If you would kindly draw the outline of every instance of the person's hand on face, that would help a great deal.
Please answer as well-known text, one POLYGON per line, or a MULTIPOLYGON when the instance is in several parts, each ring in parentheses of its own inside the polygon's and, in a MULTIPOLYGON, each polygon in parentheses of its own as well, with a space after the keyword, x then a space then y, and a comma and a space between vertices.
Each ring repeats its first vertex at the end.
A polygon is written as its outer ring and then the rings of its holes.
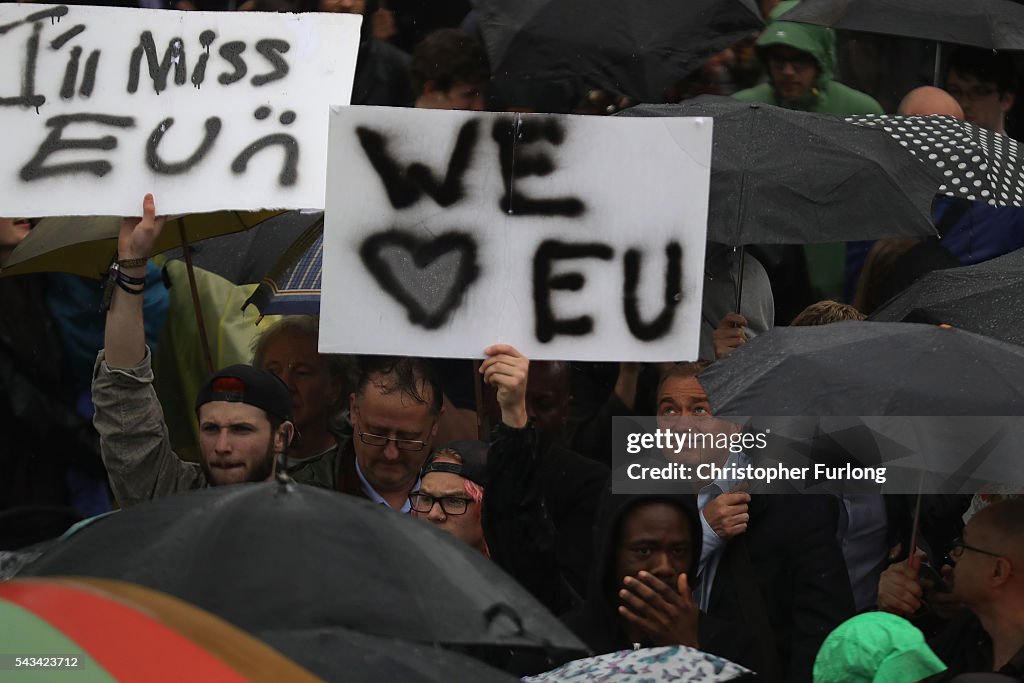
POLYGON ((750 494, 744 490, 744 484, 716 497, 705 506, 702 513, 707 523, 718 537, 727 540, 744 533, 747 529, 750 517, 749 510, 750 494))
POLYGON ((698 621, 699 611, 693 599, 685 572, 679 575, 676 586, 671 586, 653 574, 641 570, 636 577, 626 576, 623 580, 623 588, 618 592, 622 604, 618 608, 619 613, 625 620, 648 638, 655 646, 684 645, 695 648, 699 646, 698 633, 698 621))

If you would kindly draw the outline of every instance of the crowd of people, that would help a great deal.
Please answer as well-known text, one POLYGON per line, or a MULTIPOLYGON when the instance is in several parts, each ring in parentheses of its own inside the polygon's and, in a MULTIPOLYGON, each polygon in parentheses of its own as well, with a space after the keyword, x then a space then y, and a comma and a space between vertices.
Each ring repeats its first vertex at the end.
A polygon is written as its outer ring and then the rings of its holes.
MULTIPOLYGON (((644 647, 685 644, 747 666, 768 681, 967 681, 980 672, 1024 682, 1024 499, 926 495, 916 516, 913 497, 872 495, 767 495, 727 480, 704 481, 693 489, 646 495, 614 495, 611 490, 613 416, 712 417, 699 376, 702 370, 776 325, 818 325, 863 319, 929 269, 982 262, 1024 246, 1022 211, 940 196, 933 217, 942 240, 905 239, 808 247, 750 246, 742 259, 730 246, 708 244, 699 361, 667 364, 534 362, 502 342, 481 350, 483 363, 407 357, 346 357, 318 352, 318 319, 291 315, 252 333, 252 356, 215 371, 188 400, 199 426, 193 454, 177 446, 190 440, 166 421, 152 363, 169 297, 152 249, 163 226, 156 196, 146 195, 140 217, 123 221, 106 313, 99 312, 102 293, 72 277, 31 275, 0 279, 0 424, 7 435, 0 488, 0 549, 11 550, 57 536, 77 519, 200 488, 273 480, 276 476, 372 501, 450 533, 506 571, 566 624, 594 654, 644 647)), ((248 0, 236 7, 144 0, 139 5, 172 9, 353 12, 365 15, 351 103, 481 111, 495 106, 480 19, 467 3, 442 3, 433 11, 391 0, 248 0)), ((711 92, 803 111, 842 115, 884 113, 880 99, 841 83, 835 32, 784 18, 796 1, 761 1, 767 27, 665 90, 675 97, 711 92)), ((960 47, 946 60, 942 87, 921 85, 902 94, 895 114, 953 116, 1004 136, 1019 84, 1014 63, 1002 54, 960 47)), ((581 91, 574 113, 609 114, 631 103, 609 87, 581 91)), ((0 264, 32 227, 27 219, 0 219, 0 264)), ((738 454, 714 449, 699 453, 702 462, 734 462, 738 454)), ((544 670, 538 662, 513 660, 508 666, 520 675, 544 670)))

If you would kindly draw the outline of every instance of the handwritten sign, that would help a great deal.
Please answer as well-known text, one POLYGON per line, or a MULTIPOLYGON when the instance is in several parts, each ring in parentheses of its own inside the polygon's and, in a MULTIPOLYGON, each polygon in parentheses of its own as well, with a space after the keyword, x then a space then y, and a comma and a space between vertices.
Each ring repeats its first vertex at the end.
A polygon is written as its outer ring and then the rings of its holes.
POLYGON ((0 81, 0 154, 5 161, 0 189, 5 215, 138 215, 144 193, 154 192, 160 212, 179 213, 229 209, 324 207, 328 105, 349 102, 359 37, 359 18, 351 15, 195 12, 3 3, 0 7, 0 58, 5 66, 0 81))
POLYGON ((710 119, 630 118, 508 114, 334 106, 331 110, 320 337, 321 351, 449 357, 479 357, 491 343, 507 341, 534 359, 663 361, 697 358, 713 125, 710 119))

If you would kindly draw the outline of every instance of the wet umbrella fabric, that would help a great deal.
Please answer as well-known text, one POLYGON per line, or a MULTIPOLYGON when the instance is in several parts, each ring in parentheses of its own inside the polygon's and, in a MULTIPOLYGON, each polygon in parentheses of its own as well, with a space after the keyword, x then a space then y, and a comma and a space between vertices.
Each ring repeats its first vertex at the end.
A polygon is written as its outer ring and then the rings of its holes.
MULTIPOLYGON (((205 240, 190 245, 193 266, 216 274, 238 285, 258 283, 310 226, 318 224, 322 226, 323 212, 291 210, 271 217, 248 230, 205 240)), ((183 249, 179 247, 164 253, 165 257, 171 259, 184 259, 183 249)))
MULTIPOLYGON (((320 679, 265 644, 216 617, 182 601, 144 587, 117 581, 65 577, 49 579, 16 579, 0 584, 0 622, 5 626, 0 653, 9 656, 65 656, 78 660, 67 679, 92 683, 112 681, 159 681, 214 680, 228 683, 250 681, 291 681, 311 683, 320 679)), ((52 680, 63 680, 66 667, 48 669, 52 680)))
MULTIPOLYGON (((642 101, 663 101, 663 90, 702 65, 705 61, 763 26, 754 0, 648 0, 630 3, 586 0, 474 0, 497 89, 521 81, 529 84, 524 95, 560 81, 578 98, 594 87, 642 101)), ((536 103, 515 101, 510 104, 537 107, 536 103)), ((571 107, 575 102, 567 101, 564 106, 571 107)))
POLYGON ((1024 248, 986 262, 970 266, 938 270, 925 275, 900 294, 883 305, 871 315, 871 320, 883 322, 912 322, 948 325, 1014 344, 1024 345, 1024 327, 1021 323, 1019 313, 1024 307, 1024 248))
POLYGON ((426 524, 358 498, 293 483, 271 482, 203 489, 135 506, 85 527, 22 570, 21 576, 74 574, 120 579, 155 588, 197 605, 254 634, 302 632, 312 628, 342 628, 372 635, 451 645, 543 648, 550 651, 583 652, 583 645, 537 601, 486 558, 457 539, 426 524))
POLYGON ((426 644, 368 635, 336 627, 332 628, 317 628, 301 631, 264 631, 259 635, 262 640, 328 681, 397 681, 413 683, 451 683, 457 681, 471 681, 475 683, 515 683, 516 678, 467 655, 426 644))
POLYGON ((856 321, 809 327, 778 327, 758 336, 702 372, 698 379, 706 390, 714 415, 811 416, 967 416, 1024 415, 1024 348, 964 331, 929 325, 856 321))
POLYGON ((715 118, 709 202, 708 240, 734 246, 749 244, 810 244, 904 236, 936 236, 930 217, 931 203, 942 176, 919 162, 884 132, 851 125, 838 117, 789 110, 769 105, 745 103, 723 97, 705 96, 676 105, 640 105, 619 112, 619 116, 694 116, 715 118))
POLYGON ((320 220, 305 231, 284 253, 266 273, 256 290, 243 305, 243 310, 250 305, 255 305, 262 315, 319 315, 323 249, 323 219, 321 215, 320 220))
POLYGON ((1024 8, 1011 0, 916 0, 805 0, 785 15, 787 21, 808 23, 840 29, 938 41, 995 50, 1024 50, 1024 8))
POLYGON ((856 125, 880 129, 884 131, 916 157, 942 174, 943 179, 938 191, 949 196, 987 203, 993 206, 1024 206, 1024 159, 1018 142, 1009 137, 949 116, 919 116, 862 115, 846 117, 846 121, 856 125))
MULTIPOLYGON (((12 252, 0 270, 0 277, 37 272, 65 272, 96 279, 104 279, 117 251, 117 240, 122 221, 120 217, 99 216, 42 218, 37 225, 12 252)), ((152 250, 154 255, 182 245, 182 227, 189 243, 217 236, 249 229, 280 213, 275 211, 243 212, 224 211, 205 214, 196 214, 169 219, 152 250)))

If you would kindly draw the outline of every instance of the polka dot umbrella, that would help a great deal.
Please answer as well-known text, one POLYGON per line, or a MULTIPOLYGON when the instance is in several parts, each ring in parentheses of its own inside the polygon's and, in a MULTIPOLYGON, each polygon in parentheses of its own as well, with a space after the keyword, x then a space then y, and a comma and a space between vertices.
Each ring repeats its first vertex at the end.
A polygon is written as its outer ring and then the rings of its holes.
POLYGON ((938 192, 949 196, 987 203, 993 206, 1024 206, 1024 166, 1018 142, 1008 137, 948 116, 921 116, 861 115, 847 117, 845 121, 861 126, 883 130, 921 161, 940 172, 943 179, 938 192))

